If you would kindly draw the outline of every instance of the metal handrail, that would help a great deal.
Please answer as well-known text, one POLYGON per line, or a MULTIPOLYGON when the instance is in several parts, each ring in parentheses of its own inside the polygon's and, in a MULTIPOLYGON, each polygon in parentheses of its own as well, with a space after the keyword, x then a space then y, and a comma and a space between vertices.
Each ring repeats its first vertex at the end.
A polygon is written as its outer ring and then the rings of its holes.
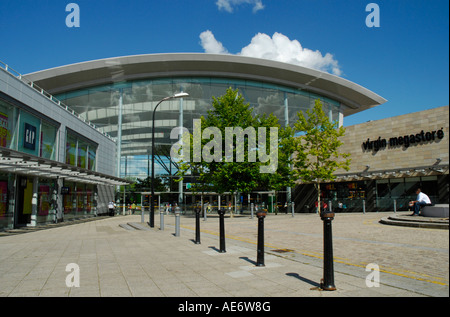
POLYGON ((96 125, 85 118, 76 112, 68 106, 40 87, 33 82, 28 80, 23 77, 23 75, 5 63, 0 60, 0 68, 21 81, 32 88, 45 97, 58 106, 59 106, 65 110, 69 113, 76 117, 96 130, 100 133, 112 140, 114 140, 109 134, 105 132, 100 130, 96 125))

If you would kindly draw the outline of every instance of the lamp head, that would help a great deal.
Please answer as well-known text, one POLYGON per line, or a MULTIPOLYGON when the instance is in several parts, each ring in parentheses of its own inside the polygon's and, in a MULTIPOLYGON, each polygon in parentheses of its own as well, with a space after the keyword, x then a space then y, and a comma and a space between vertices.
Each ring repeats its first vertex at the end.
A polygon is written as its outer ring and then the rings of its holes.
POLYGON ((180 92, 182 93, 178 93, 172 96, 174 97, 171 98, 179 98, 188 97, 189 95, 189 94, 185 92, 180 92))

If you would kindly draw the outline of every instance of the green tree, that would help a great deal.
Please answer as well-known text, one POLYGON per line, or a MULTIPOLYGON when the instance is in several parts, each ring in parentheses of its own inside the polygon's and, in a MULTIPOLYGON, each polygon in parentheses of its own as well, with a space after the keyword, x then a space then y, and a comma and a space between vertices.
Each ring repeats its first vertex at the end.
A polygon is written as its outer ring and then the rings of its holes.
POLYGON ((202 136, 200 144, 195 145, 195 123, 193 134, 184 137, 189 146, 190 158, 180 165, 179 174, 182 178, 190 174, 196 176, 196 182, 193 186, 193 191, 202 192, 206 189, 220 193, 228 192, 248 194, 258 188, 275 189, 292 184, 293 173, 289 166, 291 155, 295 149, 292 129, 281 129, 277 118, 272 114, 256 115, 251 107, 237 91, 229 88, 223 96, 217 98, 213 97, 212 109, 208 111, 207 117, 201 117, 199 130, 202 136), (195 158, 200 147, 202 151, 201 160, 195 158))
POLYGON ((302 111, 298 112, 298 120, 294 126, 296 130, 301 135, 297 138, 296 147, 296 155, 294 159, 294 165, 296 174, 301 181, 307 183, 314 183, 317 191, 318 212, 321 213, 320 190, 320 184, 324 182, 333 181, 335 178, 334 173, 337 169, 341 169, 349 170, 351 160, 348 153, 340 153, 339 148, 343 143, 338 139, 345 134, 345 129, 339 126, 337 121, 332 122, 324 112, 321 100, 316 100, 313 109, 306 111, 306 118, 302 111))

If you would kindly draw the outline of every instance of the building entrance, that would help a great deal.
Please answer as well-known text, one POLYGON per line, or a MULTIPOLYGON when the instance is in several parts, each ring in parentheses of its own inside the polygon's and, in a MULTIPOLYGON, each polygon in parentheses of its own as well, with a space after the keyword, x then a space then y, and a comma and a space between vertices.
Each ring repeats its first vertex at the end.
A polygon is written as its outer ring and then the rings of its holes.
POLYGON ((33 179, 21 176, 18 176, 17 188, 16 205, 16 215, 15 220, 14 227, 21 227, 31 223, 32 206, 33 186, 33 179))

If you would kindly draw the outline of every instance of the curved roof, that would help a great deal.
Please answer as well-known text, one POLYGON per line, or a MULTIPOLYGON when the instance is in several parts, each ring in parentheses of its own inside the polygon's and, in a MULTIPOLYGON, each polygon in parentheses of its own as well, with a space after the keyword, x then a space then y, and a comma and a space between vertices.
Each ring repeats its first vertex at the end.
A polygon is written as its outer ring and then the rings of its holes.
POLYGON ((34 82, 45 90, 52 94, 56 94, 95 86, 125 81, 169 77, 190 77, 203 76, 232 78, 259 81, 282 85, 315 93, 338 101, 345 105, 343 111, 344 117, 376 106, 386 102, 384 98, 361 86, 345 79, 325 72, 285 63, 262 59, 241 56, 198 53, 170 53, 168 54, 150 54, 119 57, 96 60, 63 66, 24 75, 26 79, 34 82))

